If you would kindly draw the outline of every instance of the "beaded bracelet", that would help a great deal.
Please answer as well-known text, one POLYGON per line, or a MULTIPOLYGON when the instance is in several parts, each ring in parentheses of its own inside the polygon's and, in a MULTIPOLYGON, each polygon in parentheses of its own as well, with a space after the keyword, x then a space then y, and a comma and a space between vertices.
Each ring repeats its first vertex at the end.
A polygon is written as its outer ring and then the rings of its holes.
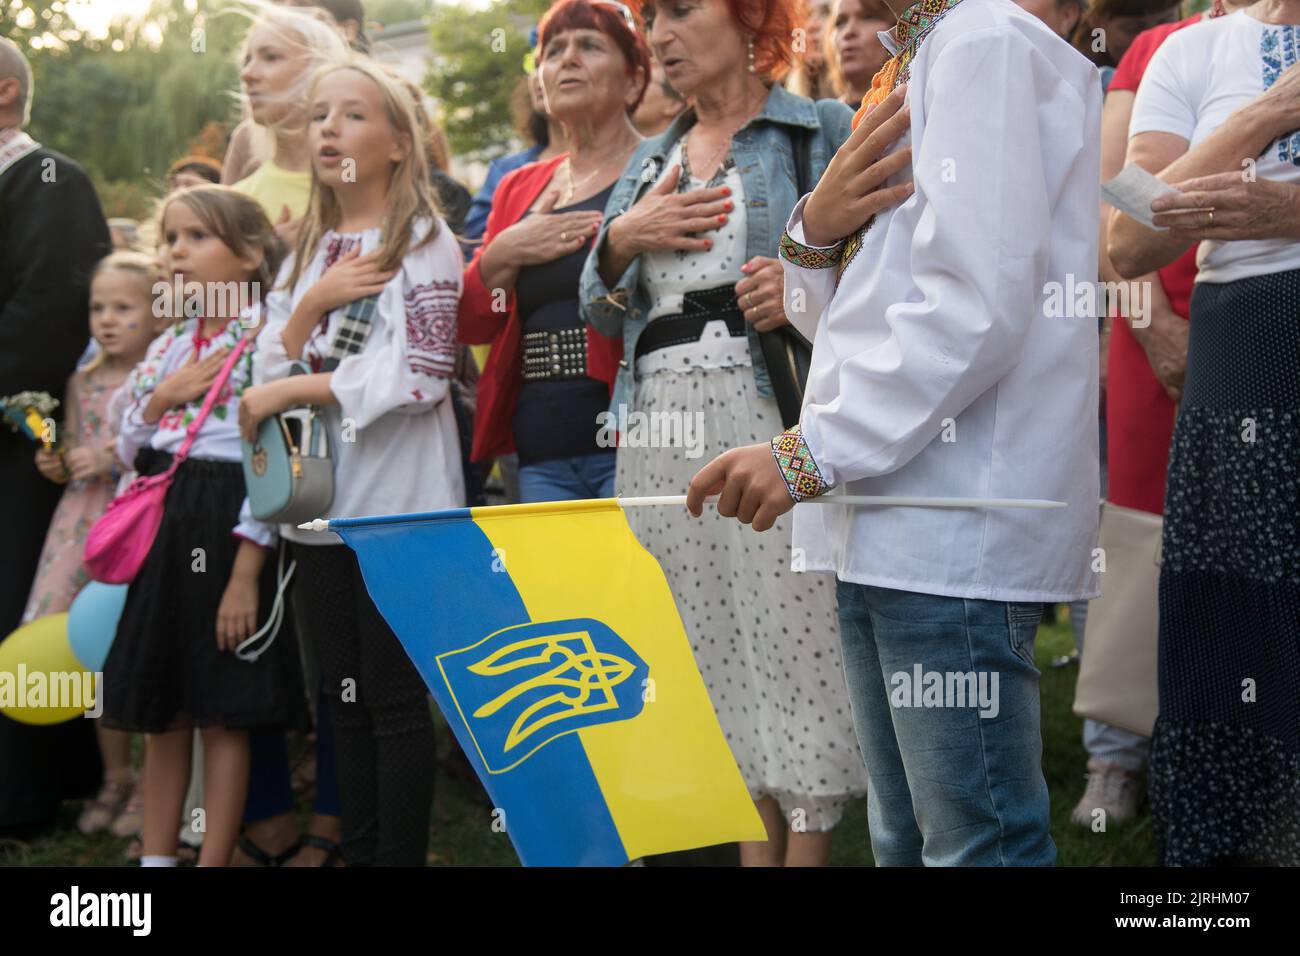
POLYGON ((809 269, 825 269, 838 267, 844 248, 843 240, 830 247, 820 247, 810 246, 797 242, 786 231, 780 239, 779 250, 780 257, 799 267, 809 269))
POLYGON ((792 499, 797 503, 805 499, 822 495, 832 487, 822 475, 797 424, 771 440, 772 452, 792 499))

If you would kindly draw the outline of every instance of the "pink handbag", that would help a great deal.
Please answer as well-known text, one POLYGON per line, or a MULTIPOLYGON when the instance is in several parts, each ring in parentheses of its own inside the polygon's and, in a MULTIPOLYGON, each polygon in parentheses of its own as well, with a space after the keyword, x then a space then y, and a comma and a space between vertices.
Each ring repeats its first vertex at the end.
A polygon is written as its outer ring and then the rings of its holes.
POLYGON ((91 528, 86 541, 83 559, 91 579, 108 584, 131 583, 152 547, 162 520, 166 495, 176 471, 185 460, 198 432, 248 341, 241 337, 210 387, 201 410, 188 427, 185 439, 166 471, 156 475, 139 477, 111 502, 105 512, 91 528))

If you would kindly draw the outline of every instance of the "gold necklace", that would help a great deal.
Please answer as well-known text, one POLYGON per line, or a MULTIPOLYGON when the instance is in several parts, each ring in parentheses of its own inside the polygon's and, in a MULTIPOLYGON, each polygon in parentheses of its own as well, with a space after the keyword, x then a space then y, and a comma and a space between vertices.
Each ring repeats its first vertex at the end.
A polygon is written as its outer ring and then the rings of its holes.
POLYGON ((575 181, 572 162, 572 153, 565 158, 564 164, 567 183, 567 188, 563 197, 559 204, 563 206, 570 205, 579 188, 586 185, 590 180, 609 166, 612 157, 620 162, 620 166, 626 162, 626 158, 636 146, 634 142, 612 156, 598 162, 596 166, 588 173, 575 181))
MULTIPOLYGON (((735 124, 723 139, 722 147, 711 156, 704 169, 712 169, 723 160, 727 151, 731 148, 731 141, 735 134, 745 125, 750 122, 761 108, 761 103, 758 108, 752 108, 748 110, 739 122, 735 124)), ((694 164, 690 162, 688 154, 689 133, 682 141, 682 149, 686 164, 692 175, 704 179, 703 172, 697 172, 694 164)))
POLYGON ((605 162, 600 163, 589 173, 585 175, 580 179, 575 179, 570 157, 566 157, 564 164, 567 182, 567 189, 559 205, 564 206, 570 205, 579 187, 583 186, 605 167, 605 162))

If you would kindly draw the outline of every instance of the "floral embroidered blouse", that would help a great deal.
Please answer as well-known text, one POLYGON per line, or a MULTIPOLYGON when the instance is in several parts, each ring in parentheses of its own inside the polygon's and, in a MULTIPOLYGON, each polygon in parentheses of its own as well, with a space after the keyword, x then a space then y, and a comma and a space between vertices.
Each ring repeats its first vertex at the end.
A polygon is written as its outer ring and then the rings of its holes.
MULTIPOLYGON (((225 328, 207 338, 201 337, 199 319, 188 319, 173 325, 152 343, 143 361, 132 371, 123 387, 125 406, 119 428, 118 457, 131 468, 139 451, 146 447, 175 455, 184 441, 187 428, 201 410, 205 395, 166 411, 156 423, 144 422, 143 413, 158 383, 181 368, 196 352, 200 360, 221 349, 233 349, 247 328, 255 328, 260 320, 260 309, 254 308, 228 323, 225 328)), ((188 453, 191 459, 231 462, 242 461, 238 422, 238 398, 252 382, 254 348, 246 347, 219 393, 209 415, 200 428, 188 453)), ((245 516, 235 527, 234 534, 267 546, 275 541, 275 529, 245 516)))

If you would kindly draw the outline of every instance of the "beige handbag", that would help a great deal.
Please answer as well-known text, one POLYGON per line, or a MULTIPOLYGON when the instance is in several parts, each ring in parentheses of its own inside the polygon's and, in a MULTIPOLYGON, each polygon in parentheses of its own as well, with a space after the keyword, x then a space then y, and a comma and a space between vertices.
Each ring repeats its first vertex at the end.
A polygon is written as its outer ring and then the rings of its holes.
POLYGON ((1162 516, 1105 502, 1102 509, 1099 540, 1106 564, 1101 576, 1101 594, 1089 606, 1073 711, 1077 715, 1151 737, 1158 709, 1157 654, 1158 642, 1158 595, 1162 516))

